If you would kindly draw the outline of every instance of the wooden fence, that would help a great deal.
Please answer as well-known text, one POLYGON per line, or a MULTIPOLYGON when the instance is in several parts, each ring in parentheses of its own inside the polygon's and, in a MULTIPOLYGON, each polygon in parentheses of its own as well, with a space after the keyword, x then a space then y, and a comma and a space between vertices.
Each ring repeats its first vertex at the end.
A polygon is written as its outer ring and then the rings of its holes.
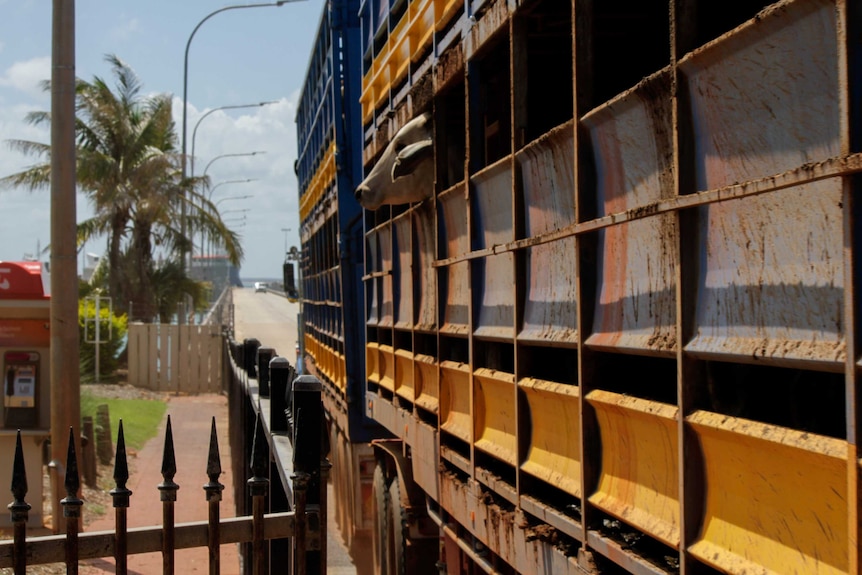
POLYGON ((222 327, 218 324, 195 325, 155 324, 132 323, 128 330, 129 381, 134 386, 157 391, 171 391, 192 394, 222 391, 222 368, 223 356, 222 327))

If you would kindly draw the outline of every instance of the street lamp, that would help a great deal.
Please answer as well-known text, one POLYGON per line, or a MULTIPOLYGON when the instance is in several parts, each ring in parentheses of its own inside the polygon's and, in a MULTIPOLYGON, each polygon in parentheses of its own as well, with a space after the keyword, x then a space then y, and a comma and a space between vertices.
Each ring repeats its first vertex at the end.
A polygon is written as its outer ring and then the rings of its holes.
MULTIPOLYGON (((217 156, 210 161, 205 168, 203 173, 203 177, 205 177, 210 166, 217 160, 223 158, 229 157, 252 156, 259 154, 265 154, 267 151, 253 151, 255 152, 238 153, 224 154, 217 156)), ((192 151, 192 176, 193 178, 194 150, 194 138, 193 136, 192 151)))
MULTIPOLYGON (((276 2, 270 3, 247 4, 241 5, 232 5, 218 9, 210 13, 200 20, 191 33, 187 41, 184 55, 183 88, 182 125, 182 143, 181 172, 183 185, 186 185, 187 173, 187 104, 188 100, 187 96, 188 78, 188 57, 191 42, 198 29, 209 19, 219 13, 230 10, 239 9, 261 7, 279 7, 291 0, 277 0, 276 2)), ((185 237, 186 229, 186 213, 185 202, 184 200, 182 205, 181 226, 181 234, 185 237)), ((181 259, 183 269, 185 269, 185 254, 183 253, 181 259)))
POLYGON ((250 211, 250 209, 248 208, 242 208, 240 209, 235 209, 227 210, 221 213, 221 215, 227 214, 230 213, 241 213, 250 211))
POLYGON ((208 201, 212 197, 216 189, 221 186, 227 184, 242 183, 246 183, 256 181, 256 179, 241 179, 239 180, 229 180, 221 182, 217 184, 210 189, 208 196, 208 201))
POLYGON ((214 204, 216 211, 218 211, 218 207, 222 202, 230 200, 239 200, 246 199, 250 198, 254 196, 254 194, 246 194, 248 195, 232 196, 227 197, 221 199, 214 204))

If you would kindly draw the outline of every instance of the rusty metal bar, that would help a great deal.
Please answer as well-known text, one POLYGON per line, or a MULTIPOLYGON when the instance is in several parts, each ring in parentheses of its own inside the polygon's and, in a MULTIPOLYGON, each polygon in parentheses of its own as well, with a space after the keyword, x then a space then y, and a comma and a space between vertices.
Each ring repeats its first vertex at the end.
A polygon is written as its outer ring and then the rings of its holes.
POLYGON ((25 498, 28 489, 21 437, 21 432, 19 428, 17 435, 12 474, 11 491, 13 495, 13 502, 7 506, 10 512, 14 533, 13 561, 14 575, 24 575, 26 571, 26 526, 29 516, 30 504, 26 503, 25 498))
POLYGON ((253 564, 252 571, 254 575, 262 575, 267 572, 265 560, 267 556, 265 552, 264 541, 264 525, 263 520, 265 512, 266 497, 269 485, 268 474, 268 462, 269 458, 268 445, 264 435, 263 426, 259 414, 256 417, 254 437, 252 445, 251 466, 252 476, 247 482, 252 499, 253 529, 252 551, 253 557, 253 564))
POLYGON ((113 506, 115 510, 115 542, 114 553, 117 575, 126 575, 128 568, 127 562, 128 554, 127 512, 130 502, 131 490, 127 489, 126 484, 129 478, 129 473, 125 446, 123 424, 120 418, 119 424, 113 477, 117 486, 109 492, 113 500, 113 506))
POLYGON ((78 471, 78 465, 75 447, 74 429, 70 427, 65 479, 64 485, 67 495, 60 502, 63 507, 66 529, 65 552, 67 575, 78 575, 78 542, 79 524, 83 502, 78 496, 80 488, 80 481, 78 471))
POLYGON ((163 573, 167 575, 174 575, 174 556, 175 542, 174 519, 174 507, 179 487, 173 480, 176 473, 176 465, 170 415, 168 415, 166 429, 161 472, 164 480, 158 487, 163 505, 163 537, 162 541, 163 573))
POLYGON ((219 507, 224 487, 218 480, 222 472, 221 468, 215 417, 213 417, 212 421, 207 468, 206 473, 210 481, 203 486, 208 504, 209 518, 208 542, 209 554, 209 575, 220 575, 220 511, 219 507))
MULTIPOLYGON (((307 571, 307 525, 308 521, 306 511, 307 492, 310 479, 310 474, 303 472, 298 472, 290 476, 293 483, 294 501, 295 525, 295 547, 296 552, 295 559, 296 575, 306 575, 307 571)), ((321 522, 325 522, 325 518, 321 518, 321 522)))

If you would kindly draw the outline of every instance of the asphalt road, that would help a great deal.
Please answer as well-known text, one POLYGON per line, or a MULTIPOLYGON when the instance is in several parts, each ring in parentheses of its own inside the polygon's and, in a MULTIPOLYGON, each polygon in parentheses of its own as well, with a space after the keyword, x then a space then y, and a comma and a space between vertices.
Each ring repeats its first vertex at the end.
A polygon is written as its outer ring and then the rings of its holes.
MULTIPOLYGON (((275 348, 276 355, 288 358, 292 366, 296 360, 297 324, 299 304, 290 302, 284 297, 270 293, 261 292, 255 293, 254 288, 234 288, 233 294, 234 308, 234 339, 241 342, 246 338, 257 338, 262 346, 275 348)), ((328 575, 355 575, 357 570, 343 542, 343 538, 337 528, 333 513, 334 505, 330 504, 328 508, 329 514, 327 525, 328 575)), ((330 485, 328 496, 331 503, 334 496, 330 485)))

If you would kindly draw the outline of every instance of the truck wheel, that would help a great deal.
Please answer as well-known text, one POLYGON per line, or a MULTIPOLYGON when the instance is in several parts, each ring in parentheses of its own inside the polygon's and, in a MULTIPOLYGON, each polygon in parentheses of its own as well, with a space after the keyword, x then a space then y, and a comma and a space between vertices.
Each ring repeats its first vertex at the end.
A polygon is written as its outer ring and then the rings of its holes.
POLYGON ((373 490, 374 506, 372 517, 372 566, 374 575, 390 575, 388 568, 388 533, 387 526, 390 506, 389 495, 382 467, 378 464, 374 469, 372 486, 373 490))
POLYGON ((407 575, 406 562, 406 539, 405 534, 406 522, 406 518, 403 507, 401 505, 399 480, 397 477, 393 479, 389 488, 389 508, 390 512, 388 525, 389 531, 389 535, 388 542, 390 546, 390 550, 391 568, 390 575, 407 575))

